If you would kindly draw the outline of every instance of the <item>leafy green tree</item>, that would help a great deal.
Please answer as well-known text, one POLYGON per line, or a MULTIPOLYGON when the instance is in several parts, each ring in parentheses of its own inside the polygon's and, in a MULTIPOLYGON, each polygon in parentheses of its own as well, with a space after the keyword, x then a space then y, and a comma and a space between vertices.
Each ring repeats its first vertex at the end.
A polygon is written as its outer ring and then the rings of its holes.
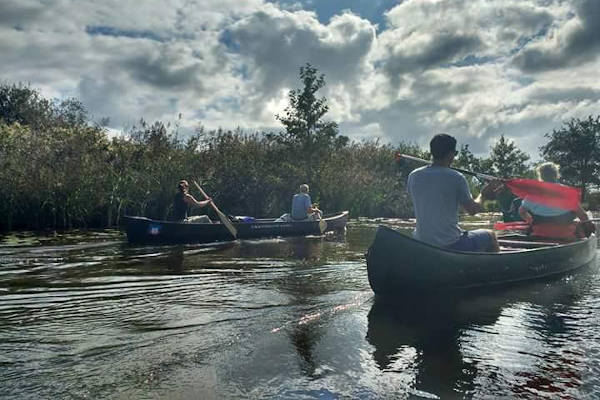
POLYGON ((470 150, 468 144, 464 144, 466 145, 462 145, 456 158, 453 165, 459 168, 468 170, 476 172, 480 172, 481 164, 481 160, 475 156, 470 150))
POLYGON ((348 143, 348 137, 339 135, 337 123, 330 121, 324 121, 323 118, 329 109, 326 97, 317 98, 316 92, 325 86, 324 74, 319 75, 317 69, 308 64, 300 69, 300 78, 304 85, 303 89, 299 90, 295 89, 289 92, 289 104, 284 114, 275 116, 285 126, 285 131, 268 135, 268 137, 287 147, 296 157, 294 159, 304 164, 304 173, 299 178, 313 184, 317 181, 319 168, 332 149, 342 147, 348 143))
POLYGON ((43 98, 37 90, 26 85, 20 84, 0 84, 0 119, 9 125, 14 123, 29 126, 33 129, 45 129, 59 126, 64 128, 73 127, 80 127, 88 125, 88 116, 87 111, 83 104, 76 99, 71 98, 60 101, 53 101, 43 98))
POLYGON ((554 130, 544 136, 550 140, 546 145, 540 147, 541 155, 548 160, 560 165, 562 177, 566 182, 580 187, 585 195, 588 185, 600 185, 600 116, 590 116, 586 119, 574 118, 564 124, 562 128, 554 130))
POLYGON ((531 158, 526 154, 520 150, 512 140, 507 140, 502 134, 500 138, 491 149, 490 158, 490 162, 492 170, 492 174, 502 178, 519 177, 525 176, 528 172, 529 168, 526 162, 531 158))

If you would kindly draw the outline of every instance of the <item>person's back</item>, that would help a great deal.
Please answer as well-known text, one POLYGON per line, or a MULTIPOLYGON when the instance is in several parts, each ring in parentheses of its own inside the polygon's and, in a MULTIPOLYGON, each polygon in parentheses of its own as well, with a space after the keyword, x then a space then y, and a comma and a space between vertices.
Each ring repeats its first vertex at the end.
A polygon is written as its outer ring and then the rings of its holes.
POLYGON ((472 200, 466 179, 458 172, 443 166, 431 165, 413 170, 409 175, 407 187, 413 203, 417 222, 414 237, 422 241, 439 246, 447 246, 455 242, 459 239, 462 232, 458 225, 458 214, 459 206, 472 200))
POLYGON ((494 232, 486 229, 477 229, 469 231, 462 231, 458 225, 458 212, 461 207, 471 215, 484 211, 482 204, 483 200, 498 192, 502 186, 502 181, 496 180, 483 187, 478 198, 474 200, 471 196, 467 182, 463 175, 449 168, 458 152, 456 150, 456 139, 446 134, 436 134, 430 142, 430 149, 433 160, 433 164, 412 171, 408 178, 407 189, 411 196, 417 222, 414 235, 416 239, 451 250, 460 251, 478 251, 495 252, 499 251, 499 245, 494 232))
POLYGON ((311 199, 308 193, 301 192, 294 195, 292 201, 291 214, 292 220, 304 220, 308 218, 307 210, 311 207, 311 199))

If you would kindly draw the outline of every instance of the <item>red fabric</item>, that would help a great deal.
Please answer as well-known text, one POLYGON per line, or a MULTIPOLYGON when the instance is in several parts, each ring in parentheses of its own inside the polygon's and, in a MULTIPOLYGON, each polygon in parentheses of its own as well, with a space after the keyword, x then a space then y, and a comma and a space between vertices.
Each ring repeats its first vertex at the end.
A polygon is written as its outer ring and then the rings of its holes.
POLYGON ((529 229, 530 225, 527 223, 523 221, 516 221, 514 222, 496 222, 494 225, 494 230, 525 230, 529 229))
POLYGON ((561 224, 556 224, 544 223, 542 224, 536 224, 532 225, 532 229, 531 236, 558 239, 572 239, 576 238, 576 223, 572 223, 567 225, 561 224))
POLYGON ((547 206, 560 208, 569 211, 574 211, 578 209, 581 195, 581 190, 577 188, 556 183, 546 182, 529 179, 522 179, 511 179, 505 182, 506 186, 518 197, 525 198, 533 202, 547 206))

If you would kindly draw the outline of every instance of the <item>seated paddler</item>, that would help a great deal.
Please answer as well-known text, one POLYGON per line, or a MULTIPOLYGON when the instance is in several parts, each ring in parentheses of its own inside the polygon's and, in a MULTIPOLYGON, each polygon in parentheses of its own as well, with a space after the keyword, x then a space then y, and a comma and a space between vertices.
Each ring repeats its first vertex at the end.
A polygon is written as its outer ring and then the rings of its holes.
POLYGON ((457 154, 456 146, 457 142, 455 138, 446 134, 437 134, 430 142, 430 150, 433 160, 432 164, 413 170, 409 175, 407 183, 407 190, 412 200, 416 219, 416 228, 412 236, 419 240, 434 245, 458 251, 479 252, 499 252, 499 245, 495 234, 492 230, 478 229, 469 231, 461 229, 458 223, 459 219, 459 212, 461 208, 471 215, 484 211, 482 204, 483 199, 492 199, 498 191, 502 189, 502 181, 492 181, 482 189, 478 199, 473 199, 466 179, 461 173, 449 168, 457 154))
MULTIPOLYGON (((570 240, 590 236, 595 230, 595 225, 589 218, 587 214, 579 203, 575 210, 571 210, 554 206, 550 206, 536 202, 526 196, 523 200, 519 209, 519 213, 523 220, 531 225, 531 230, 530 235, 534 237, 570 240), (574 222, 575 217, 579 217, 579 223, 574 222)), ((558 165, 550 162, 546 162, 538 166, 536 170, 538 176, 538 180, 546 182, 559 183, 560 173, 558 165)))
POLYGON ((178 183, 177 192, 174 198, 173 206, 174 210, 174 216, 173 220, 179 222, 209 223, 212 222, 207 215, 188 216, 189 210, 191 206, 204 207, 210 204, 212 200, 211 197, 203 201, 199 201, 189 194, 189 185, 186 180, 182 180, 178 183))
POLYGON ((317 205, 312 203, 309 193, 309 187, 306 183, 299 186, 299 193, 295 194, 292 199, 291 214, 291 219, 294 221, 305 221, 307 220, 311 221, 320 220, 322 217, 322 211, 318 209, 317 205))

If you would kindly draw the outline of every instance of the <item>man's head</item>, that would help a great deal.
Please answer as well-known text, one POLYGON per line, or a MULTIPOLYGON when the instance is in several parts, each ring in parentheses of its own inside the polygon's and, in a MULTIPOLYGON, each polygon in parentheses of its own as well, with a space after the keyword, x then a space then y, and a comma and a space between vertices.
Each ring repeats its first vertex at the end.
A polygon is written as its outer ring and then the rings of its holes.
POLYGON ((451 155, 454 156, 456 155, 456 146, 457 142, 455 138, 447 134, 442 133, 434 136, 430 142, 430 151, 435 162, 444 160, 451 155))
POLYGON ((306 184, 301 184, 299 188, 300 192, 303 193, 308 193, 309 191, 309 186, 306 184))
POLYGON ((180 180, 178 184, 178 190, 182 191, 183 192, 187 190, 188 190, 189 186, 188 182, 185 180, 180 180))

